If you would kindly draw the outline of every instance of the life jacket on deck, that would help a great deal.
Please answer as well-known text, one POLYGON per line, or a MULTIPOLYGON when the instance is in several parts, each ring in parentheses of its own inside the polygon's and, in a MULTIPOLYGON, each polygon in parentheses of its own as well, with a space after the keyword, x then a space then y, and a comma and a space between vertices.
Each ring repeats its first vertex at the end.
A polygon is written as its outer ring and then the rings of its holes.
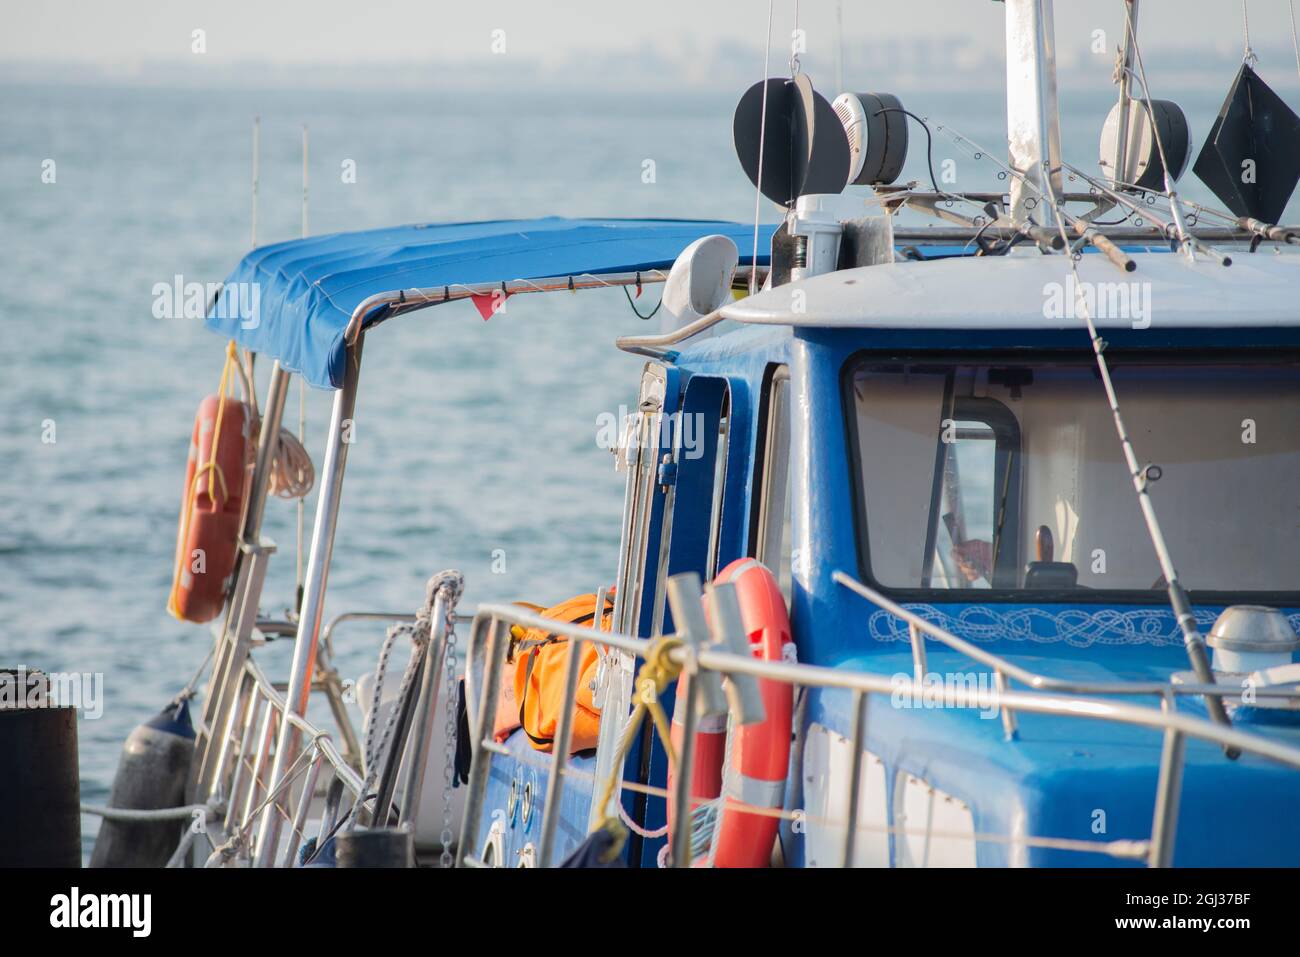
MULTIPOLYGON (((551 752, 564 700, 564 678, 573 644, 566 638, 537 628, 529 629, 516 626, 511 629, 512 652, 509 658, 515 669, 513 682, 503 682, 497 709, 494 730, 495 740, 502 741, 521 726, 534 749, 547 753, 551 752)), ((585 643, 582 648, 574 708, 570 754, 596 748, 601 712, 594 701, 593 685, 602 650, 591 643, 585 643)), ((596 595, 589 592, 538 612, 543 618, 592 628, 596 615, 596 595)), ((599 627, 606 631, 612 626, 613 596, 612 591, 606 595, 604 612, 599 627)))

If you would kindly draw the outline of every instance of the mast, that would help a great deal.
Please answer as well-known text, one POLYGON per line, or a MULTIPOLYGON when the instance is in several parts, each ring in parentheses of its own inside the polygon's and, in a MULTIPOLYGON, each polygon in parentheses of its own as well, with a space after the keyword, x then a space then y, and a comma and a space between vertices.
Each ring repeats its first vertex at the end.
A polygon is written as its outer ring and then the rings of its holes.
POLYGON ((1055 222, 1054 212, 1044 196, 1061 194, 1061 160, 1053 16, 1053 0, 1004 0, 1006 10, 1007 100, 1009 157, 1012 168, 1022 173, 1027 183, 1014 176, 1010 185, 1011 217, 1017 225, 1031 222, 1050 228, 1055 222))
POLYGON ((1131 106, 1130 83, 1134 61, 1139 0, 1122 0, 1128 7, 1123 43, 1120 54, 1119 90, 1118 95, 1119 114, 1115 152, 1112 158, 1113 179, 1117 182, 1133 182, 1135 178, 1129 163, 1129 146, 1128 142, 1131 106))

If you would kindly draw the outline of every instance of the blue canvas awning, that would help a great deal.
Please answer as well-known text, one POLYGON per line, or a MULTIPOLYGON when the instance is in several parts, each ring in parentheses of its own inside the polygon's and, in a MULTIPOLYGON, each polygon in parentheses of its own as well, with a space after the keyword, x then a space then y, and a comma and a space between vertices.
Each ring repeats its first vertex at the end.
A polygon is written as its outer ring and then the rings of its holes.
MULTIPOLYGON (((343 380, 346 330, 355 309, 371 297, 392 291, 532 279, 667 269, 686 246, 704 235, 723 234, 736 241, 743 265, 749 265, 754 227, 730 222, 675 220, 599 220, 554 218, 416 225, 313 237, 260 247, 247 255, 227 279, 206 321, 208 328, 246 348, 275 359, 317 388, 337 388, 343 380)), ((773 225, 760 227, 758 266, 767 265, 773 225)), ((362 322, 369 326, 393 313, 391 307, 380 306, 369 311, 362 322)))

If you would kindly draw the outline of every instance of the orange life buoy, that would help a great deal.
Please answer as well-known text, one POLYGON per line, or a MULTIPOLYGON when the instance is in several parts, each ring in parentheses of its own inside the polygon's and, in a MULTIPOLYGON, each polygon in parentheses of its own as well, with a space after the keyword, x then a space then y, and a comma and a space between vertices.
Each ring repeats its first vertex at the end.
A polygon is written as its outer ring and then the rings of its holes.
POLYGON ((245 495, 246 460, 250 417, 246 404, 226 394, 230 385, 231 361, 229 355, 219 391, 200 402, 192 435, 178 531, 173 580, 167 610, 178 619, 204 623, 218 616, 223 606, 229 577, 234 568, 245 495))
MULTIPOLYGON (((793 688, 789 683, 758 679, 766 719, 761 723, 736 727, 725 796, 716 827, 714 867, 768 867, 780 820, 774 816, 743 811, 736 803, 763 808, 782 807, 790 755, 793 715, 793 688)), ((743 558, 729 564, 717 577, 716 582, 735 584, 742 620, 755 658, 780 662, 794 651, 787 607, 777 580, 765 566, 753 559, 743 558)))

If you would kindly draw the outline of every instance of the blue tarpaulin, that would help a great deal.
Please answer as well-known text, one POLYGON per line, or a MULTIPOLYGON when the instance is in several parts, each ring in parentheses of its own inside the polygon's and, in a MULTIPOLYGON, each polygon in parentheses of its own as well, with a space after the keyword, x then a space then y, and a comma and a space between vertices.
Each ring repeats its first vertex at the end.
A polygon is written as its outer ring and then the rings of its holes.
MULTIPOLYGON (((404 289, 668 268, 686 246, 704 235, 723 234, 737 242, 743 264, 749 263, 754 227, 719 221, 551 219, 415 225, 319 236, 264 246, 249 253, 227 279, 207 319, 208 328, 250 350, 273 358, 317 388, 337 388, 343 380, 346 329, 355 307, 373 295, 404 289)), ((773 225, 760 227, 759 265, 767 264, 773 225)), ((385 317, 382 307, 365 317, 369 325, 385 317)))

